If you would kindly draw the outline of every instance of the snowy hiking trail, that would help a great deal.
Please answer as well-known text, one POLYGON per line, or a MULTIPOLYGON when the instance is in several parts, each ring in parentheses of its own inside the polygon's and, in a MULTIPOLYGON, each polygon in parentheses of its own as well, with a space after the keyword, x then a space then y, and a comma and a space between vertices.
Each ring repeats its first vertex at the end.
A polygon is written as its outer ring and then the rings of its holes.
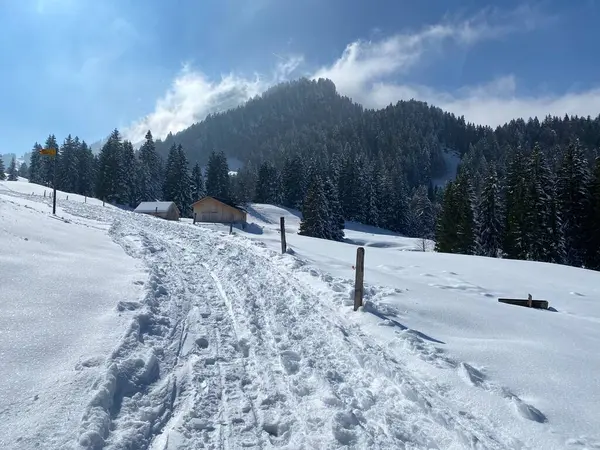
MULTIPOLYGON (((140 311, 128 337, 113 355, 114 364, 98 401, 92 403, 82 425, 81 443, 90 448, 150 448, 154 450, 185 448, 410 448, 522 448, 520 442, 436 392, 390 352, 360 330, 360 325, 344 322, 329 299, 318 296, 292 275, 282 262, 291 255, 279 255, 248 239, 112 210, 116 220, 110 234, 130 255, 143 259, 151 273, 144 302, 120 306, 140 311)), ((427 351, 432 351, 416 334, 411 339, 427 351)), ((85 214, 96 208, 86 208, 85 214)))
MULTIPOLYGON (((555 430, 546 415, 472 365, 453 357, 440 340, 403 325, 405 313, 387 299, 400 295, 410 298, 418 292, 366 284, 364 310, 354 314, 351 307, 352 280, 333 276, 300 257, 270 250, 264 242, 180 222, 175 223, 88 203, 60 200, 58 219, 74 227, 83 226, 108 231, 112 239, 147 268, 143 297, 124 296, 115 307, 134 319, 113 352, 106 358, 97 359, 94 368, 105 372, 91 388, 90 401, 81 420, 78 443, 60 448, 168 450, 206 448, 355 448, 456 449, 597 448, 599 440, 579 434, 574 440, 555 430)), ((13 196, 37 209, 50 201, 13 192, 13 196)), ((441 287, 430 282, 419 286, 418 296, 434 296, 441 287)), ((459 276, 452 274, 445 286, 459 276)))

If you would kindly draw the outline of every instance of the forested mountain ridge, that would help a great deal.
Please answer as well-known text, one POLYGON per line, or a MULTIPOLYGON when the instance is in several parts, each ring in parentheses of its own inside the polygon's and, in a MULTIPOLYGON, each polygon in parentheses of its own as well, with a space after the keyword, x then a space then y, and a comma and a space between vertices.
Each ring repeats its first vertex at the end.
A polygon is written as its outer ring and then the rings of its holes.
MULTIPOLYGON (((69 136, 59 148, 55 136, 49 136, 44 147, 58 148, 57 184, 61 189, 105 199, 111 203, 135 206, 140 200, 173 200, 184 216, 190 214, 190 203, 205 193, 238 202, 270 203, 300 209, 307 220, 300 229, 304 235, 338 240, 343 239, 344 219, 381 227, 413 237, 435 238, 438 251, 538 260, 600 269, 600 158, 600 118, 547 117, 542 121, 517 119, 495 129, 466 123, 464 119, 418 101, 402 101, 380 110, 367 110, 338 94, 332 81, 302 79, 277 86, 236 109, 215 115, 163 141, 154 141, 150 130, 138 151, 114 129, 96 157, 82 140, 69 136), (447 172, 445 153, 456 153, 461 159, 457 178, 440 187, 431 181, 447 172), (244 164, 234 177, 229 175, 227 157, 241 160, 244 164)), ((39 154, 40 145, 35 144, 31 159, 30 181, 52 185, 54 164, 39 154)))

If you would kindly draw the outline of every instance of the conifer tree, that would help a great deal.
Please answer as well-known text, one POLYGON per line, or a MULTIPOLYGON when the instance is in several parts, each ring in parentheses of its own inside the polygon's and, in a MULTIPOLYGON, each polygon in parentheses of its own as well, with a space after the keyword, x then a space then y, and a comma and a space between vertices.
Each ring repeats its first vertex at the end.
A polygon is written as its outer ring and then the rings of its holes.
POLYGON ((18 173, 16 165, 16 161, 15 157, 13 157, 9 166, 8 171, 8 181, 17 181, 18 179, 18 173))
POLYGON ((91 150, 84 140, 79 145, 78 151, 77 186, 77 191, 80 195, 89 196, 93 196, 96 176, 95 158, 91 150))
POLYGON ((596 157, 595 163, 592 175, 589 184, 589 207, 586 222, 586 250, 585 265, 587 269, 600 270, 600 157, 596 157))
POLYGON ((145 141, 140 148, 138 154, 137 182, 138 186, 138 196, 141 201, 156 201, 162 197, 163 172, 162 162, 160 157, 156 150, 155 143, 152 134, 149 130, 145 136, 145 141))
POLYGON ((293 155, 295 156, 286 158, 282 173, 282 198, 283 205, 291 208, 300 209, 306 192, 306 170, 304 161, 300 155, 293 155))
POLYGON ((3 160, 1 156, 0 157, 0 181, 2 181, 6 180, 5 168, 3 160))
POLYGON ((302 212, 302 218, 299 233, 301 235, 327 239, 330 237, 330 222, 327 201, 323 181, 319 175, 315 175, 312 180, 303 203, 302 212))
POLYGON ((589 208, 588 188, 589 173, 586 160, 578 140, 569 145, 564 155, 558 174, 558 197, 565 235, 566 257, 566 263, 572 265, 580 267, 584 261, 586 250, 586 236, 585 223, 589 208))
POLYGON ((457 243, 456 252, 470 255, 476 253, 478 246, 476 234, 476 226, 474 206, 474 193, 466 172, 459 174, 456 180, 454 199, 456 203, 456 229, 457 243))
POLYGON ((137 206, 140 198, 138 192, 138 187, 136 177, 136 158, 132 143, 130 141, 124 140, 122 146, 120 168, 122 192, 122 202, 132 207, 137 206))
POLYGON ((503 249, 506 256, 512 259, 527 259, 530 232, 529 231, 530 226, 528 218, 530 205, 528 195, 526 160, 520 147, 510 153, 507 171, 507 176, 505 184, 505 203, 506 207, 503 244, 503 249))
POLYGON ((502 245, 502 213, 500 199, 500 189, 499 182, 495 168, 490 168, 488 177, 483 181, 482 192, 478 210, 479 244, 479 252, 482 256, 497 257, 502 245))
POLYGON ((59 147, 55 135, 49 135, 44 146, 45 149, 56 149, 56 156, 41 156, 40 183, 46 186, 52 187, 55 179, 55 171, 57 171, 60 164, 60 156, 59 147))
POLYGON ((191 178, 192 188, 192 200, 197 201, 205 196, 205 190, 201 167, 198 162, 193 166, 191 178))
POLYGON ((36 142, 33 147, 30 158, 29 179, 30 183, 42 184, 42 174, 41 176, 42 168, 42 163, 40 151, 42 148, 42 146, 36 142))
POLYGON ((115 128, 101 150, 98 160, 96 187, 96 196, 101 199, 113 203, 120 203, 122 199, 124 190, 123 187, 123 179, 121 165, 123 161, 121 154, 123 145, 119 131, 115 128))
POLYGON ((456 186, 455 182, 449 182, 446 186, 444 192, 441 210, 437 222, 435 239, 436 239, 435 251, 446 253, 454 253, 458 251, 458 234, 456 213, 458 208, 456 196, 456 186))
POLYGON ((169 152, 166 167, 165 181, 163 187, 163 195, 165 200, 174 202, 177 206, 182 216, 189 217, 191 213, 192 193, 192 181, 189 174, 188 162, 181 145, 176 146, 173 144, 169 152))
POLYGON ((58 167, 58 185, 63 191, 77 193, 78 163, 78 150, 79 142, 74 140, 70 134, 65 139, 61 147, 61 152, 60 163, 58 167))
POLYGON ((29 169, 28 165, 24 162, 20 165, 18 172, 18 175, 23 178, 29 178, 29 169))
POLYGON ((226 201, 231 201, 229 171, 226 155, 222 151, 218 153, 213 151, 209 157, 206 176, 206 191, 209 196, 220 198, 226 201))
POLYGON ((260 167, 258 173, 258 177, 255 190, 255 203, 277 204, 279 195, 277 170, 274 165, 269 162, 264 162, 260 167))
POLYGON ((410 234, 415 237, 424 238, 430 238, 433 236, 435 221, 433 206, 429 198, 426 186, 422 185, 417 188, 413 194, 410 203, 409 211, 410 215, 410 234))
POLYGON ((327 178, 325 182, 324 187, 324 192, 327 203, 329 219, 328 230, 329 228, 328 239, 338 241, 342 241, 344 238, 344 233, 345 223, 339 198, 336 186, 331 179, 327 178))

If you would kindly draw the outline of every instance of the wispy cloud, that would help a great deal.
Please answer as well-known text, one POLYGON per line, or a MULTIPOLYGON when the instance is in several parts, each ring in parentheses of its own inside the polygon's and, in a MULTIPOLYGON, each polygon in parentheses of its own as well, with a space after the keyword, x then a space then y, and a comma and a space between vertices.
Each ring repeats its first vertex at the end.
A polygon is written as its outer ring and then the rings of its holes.
POLYGON ((495 126, 518 117, 572 114, 593 115, 600 111, 600 88, 587 91, 560 95, 524 96, 517 94, 517 78, 511 74, 496 78, 480 85, 468 86, 449 92, 405 81, 412 70, 427 61, 434 60, 449 45, 467 49, 483 41, 501 38, 509 34, 526 32, 551 23, 557 18, 540 13, 535 7, 521 6, 509 12, 493 9, 487 9, 474 16, 466 18, 445 17, 441 22, 410 33, 403 33, 372 41, 358 40, 349 44, 337 60, 328 65, 308 71, 303 57, 273 54, 276 65, 270 75, 249 77, 231 74, 214 81, 202 73, 186 66, 173 82, 170 88, 157 102, 154 111, 125 130, 125 136, 135 142, 140 141, 148 129, 161 139, 170 132, 178 132, 205 118, 207 114, 233 107, 262 92, 273 84, 296 77, 300 71, 312 78, 331 78, 339 91, 368 107, 383 107, 402 99, 416 99, 426 101, 477 123, 495 126))
POLYGON ((224 111, 240 104, 261 93, 273 84, 287 80, 296 70, 303 61, 302 57, 296 56, 285 57, 278 55, 279 60, 272 74, 268 77, 256 75, 252 78, 231 74, 223 76, 218 81, 212 81, 203 73, 186 64, 173 82, 167 92, 157 100, 154 111, 150 114, 126 128, 123 133, 126 138, 136 143, 142 140, 147 131, 151 130, 154 136, 158 138, 164 138, 169 132, 176 133, 203 119, 209 114, 224 111))

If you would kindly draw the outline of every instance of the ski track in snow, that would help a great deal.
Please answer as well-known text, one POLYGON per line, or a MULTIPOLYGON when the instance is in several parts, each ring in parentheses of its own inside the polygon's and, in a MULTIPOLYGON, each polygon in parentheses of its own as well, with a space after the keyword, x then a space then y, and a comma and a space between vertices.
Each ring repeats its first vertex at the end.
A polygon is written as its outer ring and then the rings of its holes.
MULTIPOLYGON (((187 225, 111 210, 115 220, 110 234, 130 255, 143 259, 150 271, 146 297, 139 305, 139 313, 123 341, 110 358, 106 379, 102 380, 82 422, 80 444, 87 449, 135 449, 172 450, 180 448, 441 448, 524 448, 523 444, 482 420, 471 416, 418 378, 388 350, 337 315, 338 304, 320 296, 286 270, 283 260, 292 260, 297 273, 320 275, 288 255, 282 256, 248 240, 187 225)), ((413 349, 427 358, 437 354, 419 335, 408 333, 413 349)), ((105 208, 95 217, 93 206, 68 205, 69 212, 92 219, 107 215, 105 208)), ((343 282, 331 281, 332 292, 344 290, 343 282)), ((135 304, 119 305, 124 308, 137 308, 135 304)), ((459 371, 459 364, 447 363, 459 371)), ((438 363, 442 356, 431 359, 438 363)))
MULTIPOLYGON (((398 352, 407 352, 435 366, 457 372, 468 386, 502 397, 514 405, 515 414, 540 424, 548 421, 543 413, 506 389, 488 380, 484 373, 466 363, 453 360, 428 337, 395 321, 399 311, 390 310, 382 299, 394 290, 366 285, 364 312, 380 317, 384 326, 396 326, 399 344, 385 346, 363 332, 359 324, 339 314, 340 305, 350 305, 351 280, 334 279, 290 255, 280 255, 249 239, 130 213, 113 208, 58 201, 74 220, 90 219, 111 224, 110 234, 129 254, 144 261, 149 271, 145 297, 138 302, 122 301, 117 308, 137 311, 135 319, 106 363, 106 376, 93 386, 94 394, 82 419, 78 449, 140 449, 163 450, 192 449, 284 448, 295 449, 355 448, 522 449, 529 447, 484 417, 475 417, 452 397, 425 380, 398 357, 398 352), (306 277, 319 278, 328 289, 327 296, 305 283, 306 277)), ((583 438, 566 442, 572 448, 596 444, 583 438)))

